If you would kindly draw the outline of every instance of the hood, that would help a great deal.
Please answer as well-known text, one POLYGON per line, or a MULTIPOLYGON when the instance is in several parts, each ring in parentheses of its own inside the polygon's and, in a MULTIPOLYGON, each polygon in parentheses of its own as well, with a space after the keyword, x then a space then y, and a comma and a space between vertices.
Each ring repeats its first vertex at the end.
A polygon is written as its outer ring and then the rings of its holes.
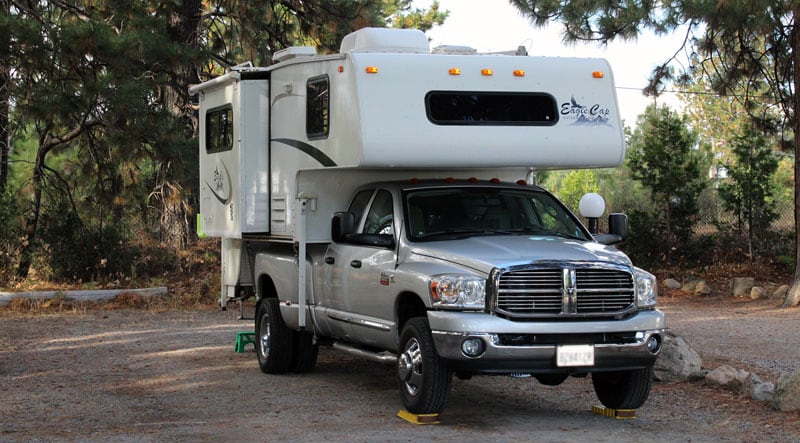
POLYGON ((570 262, 607 262, 630 267, 631 261, 625 254, 613 247, 594 242, 571 240, 549 236, 477 236, 458 240, 416 243, 412 245, 411 251, 416 254, 447 261, 488 273, 495 267, 502 268, 539 262, 565 261, 570 262))

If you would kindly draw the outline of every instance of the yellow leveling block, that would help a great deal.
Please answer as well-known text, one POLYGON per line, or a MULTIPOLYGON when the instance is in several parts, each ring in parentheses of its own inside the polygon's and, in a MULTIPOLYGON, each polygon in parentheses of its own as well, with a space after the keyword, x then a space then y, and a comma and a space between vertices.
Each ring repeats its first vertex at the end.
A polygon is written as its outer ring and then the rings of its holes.
POLYGON ((439 414, 414 414, 407 411, 403 409, 398 412, 397 416, 413 424, 421 425, 434 424, 439 424, 439 414))
POLYGON ((597 406, 592 406, 592 412, 596 414, 601 415, 612 418, 621 419, 636 419, 635 409, 613 409, 597 406))

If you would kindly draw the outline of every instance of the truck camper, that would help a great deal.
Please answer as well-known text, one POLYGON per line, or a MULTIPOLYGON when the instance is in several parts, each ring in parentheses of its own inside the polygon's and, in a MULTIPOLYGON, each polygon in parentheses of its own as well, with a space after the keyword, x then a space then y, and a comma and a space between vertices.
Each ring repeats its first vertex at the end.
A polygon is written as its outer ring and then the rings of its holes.
MULTIPOLYGON (((612 167, 623 161, 625 146, 611 69, 606 60, 479 54, 462 46, 430 49, 424 33, 414 30, 365 28, 344 37, 339 53, 319 56, 311 47, 292 47, 275 53, 271 67, 238 66, 220 77, 189 88, 199 99, 200 199, 199 230, 222 240, 221 306, 254 295, 256 299, 255 335, 258 364, 265 373, 313 371, 320 345, 395 365, 402 406, 414 415, 441 412, 454 378, 488 374, 530 375, 547 385, 558 385, 570 376, 590 376, 599 400, 610 409, 634 409, 646 402, 653 379, 653 366, 662 346, 665 319, 656 308, 657 286, 654 276, 636 266, 612 245, 625 239, 628 221, 623 214, 610 214, 608 234, 589 231, 572 211, 534 182, 537 170, 612 167)), ((605 213, 601 199, 591 218, 605 213)))

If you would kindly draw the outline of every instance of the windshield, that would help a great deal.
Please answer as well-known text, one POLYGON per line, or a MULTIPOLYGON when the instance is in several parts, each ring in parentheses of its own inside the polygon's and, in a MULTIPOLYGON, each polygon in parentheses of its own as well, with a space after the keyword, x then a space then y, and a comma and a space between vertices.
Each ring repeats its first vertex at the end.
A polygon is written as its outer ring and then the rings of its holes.
POLYGON ((482 235, 505 235, 516 234, 554 236, 582 240, 590 239, 576 220, 557 200, 547 193, 535 190, 511 189, 492 187, 453 187, 447 188, 423 189, 408 191, 405 196, 408 231, 408 236, 411 241, 426 241, 454 239, 482 235))

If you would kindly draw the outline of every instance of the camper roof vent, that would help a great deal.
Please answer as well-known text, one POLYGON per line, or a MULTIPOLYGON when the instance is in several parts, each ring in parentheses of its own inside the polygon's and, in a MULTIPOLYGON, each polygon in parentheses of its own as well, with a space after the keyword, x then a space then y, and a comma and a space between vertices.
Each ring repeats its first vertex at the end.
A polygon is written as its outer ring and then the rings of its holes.
POLYGON ((272 61, 277 63, 289 60, 300 57, 305 57, 312 56, 316 55, 316 48, 309 46, 292 46, 279 51, 273 54, 272 61))
POLYGON ((340 48, 340 53, 361 52, 381 52, 404 53, 429 53, 430 49, 425 35, 421 30, 405 29, 377 28, 364 28, 349 34, 343 38, 340 48))
POLYGON ((471 47, 466 46, 452 45, 441 45, 434 48, 432 52, 435 54, 458 55, 473 55, 477 53, 477 50, 471 47))

